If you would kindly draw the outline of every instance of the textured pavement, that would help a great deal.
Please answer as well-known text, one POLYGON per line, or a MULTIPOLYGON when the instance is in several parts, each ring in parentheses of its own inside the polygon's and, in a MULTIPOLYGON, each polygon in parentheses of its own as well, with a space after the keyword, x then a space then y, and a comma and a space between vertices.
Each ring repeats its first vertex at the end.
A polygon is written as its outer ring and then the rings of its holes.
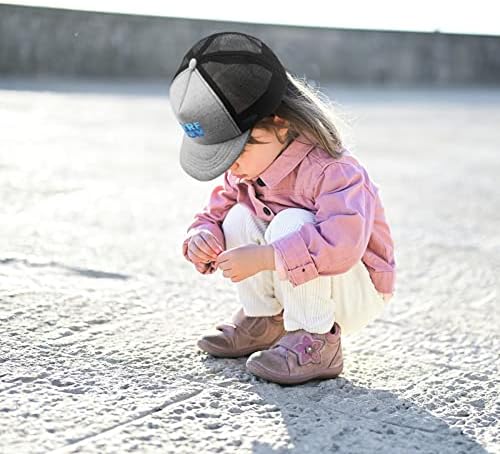
POLYGON ((176 158, 182 134, 168 106, 167 86, 144 84, 0 80, 0 453, 246 452, 341 453, 500 453, 499 353, 500 197, 500 90, 458 89, 381 90, 342 87, 329 92, 351 123, 351 147, 379 186, 396 244, 397 292, 386 312, 358 335, 343 337, 345 369, 339 378, 296 386, 279 386, 254 377, 245 371, 245 359, 215 359, 197 350, 196 339, 239 308, 234 288, 222 275, 200 276, 181 255, 181 240, 193 214, 203 206, 215 182, 199 183, 183 173, 176 158))

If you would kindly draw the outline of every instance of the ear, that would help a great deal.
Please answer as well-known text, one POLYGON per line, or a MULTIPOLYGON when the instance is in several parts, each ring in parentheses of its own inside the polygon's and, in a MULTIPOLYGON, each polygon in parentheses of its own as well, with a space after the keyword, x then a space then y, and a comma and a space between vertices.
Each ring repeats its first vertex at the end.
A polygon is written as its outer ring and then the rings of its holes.
POLYGON ((274 124, 280 127, 289 127, 289 122, 283 118, 275 114, 273 114, 273 120, 274 124))

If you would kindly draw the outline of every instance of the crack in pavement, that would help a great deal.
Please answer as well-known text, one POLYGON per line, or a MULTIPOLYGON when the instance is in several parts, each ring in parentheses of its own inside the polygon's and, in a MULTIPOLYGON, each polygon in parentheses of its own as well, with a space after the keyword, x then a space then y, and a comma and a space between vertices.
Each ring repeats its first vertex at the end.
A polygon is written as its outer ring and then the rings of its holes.
POLYGON ((198 395, 203 392, 203 388, 189 393, 185 393, 177 399, 174 398, 172 401, 165 402, 164 404, 154 407, 150 410, 139 413, 137 416, 129 418, 122 422, 118 423, 99 432, 90 434, 73 440, 69 443, 52 451, 54 453, 64 453, 70 449, 72 450, 77 446, 89 440, 97 438, 114 430, 124 426, 132 422, 137 421, 162 410, 170 406, 175 405, 188 400, 198 395))

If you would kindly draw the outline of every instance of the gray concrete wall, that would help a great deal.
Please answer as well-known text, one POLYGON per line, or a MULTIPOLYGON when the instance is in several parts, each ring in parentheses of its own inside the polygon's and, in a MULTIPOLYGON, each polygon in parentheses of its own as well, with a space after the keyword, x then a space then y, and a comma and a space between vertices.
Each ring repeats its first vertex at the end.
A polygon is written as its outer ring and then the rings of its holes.
POLYGON ((432 33, 374 31, 253 24, 230 22, 100 13, 4 5, 0 5, 0 75, 41 75, 144 78, 171 78, 186 50, 203 36, 220 31, 241 31, 258 36, 272 48, 291 72, 322 82, 447 85, 466 84, 483 84, 500 85, 500 37, 432 33))

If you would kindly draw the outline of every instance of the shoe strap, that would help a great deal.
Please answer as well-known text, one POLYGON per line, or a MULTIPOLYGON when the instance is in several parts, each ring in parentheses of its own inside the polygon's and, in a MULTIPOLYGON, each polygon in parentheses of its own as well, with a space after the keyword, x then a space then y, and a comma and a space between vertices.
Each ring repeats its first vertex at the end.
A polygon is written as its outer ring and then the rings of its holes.
POLYGON ((232 316, 230 320, 225 320, 216 325, 216 329, 220 329, 223 330, 225 326, 226 327, 230 327, 234 329, 235 329, 241 325, 241 323, 245 317, 243 312, 241 308, 232 315, 232 316))
POLYGON ((309 362, 308 356, 316 351, 319 352, 325 344, 325 340, 316 338, 306 331, 303 331, 299 334, 291 335, 289 334, 284 336, 275 343, 272 348, 282 347, 296 355, 298 361, 301 365, 309 362), (308 347, 312 348, 311 352, 305 351, 308 347))
POLYGON ((246 327, 242 326, 242 322, 248 317, 244 313, 242 308, 240 308, 232 315, 231 320, 220 322, 215 328, 221 330, 227 334, 234 334, 235 329, 238 329, 238 334, 246 336, 250 336, 250 335, 246 327))
POLYGON ((237 326, 240 326, 242 323, 247 317, 244 312, 243 308, 241 308, 237 310, 233 315, 230 323, 231 323, 237 326))
MULTIPOLYGON (((215 327, 224 331, 224 327, 227 331, 227 327, 231 327, 232 331, 238 329, 238 332, 248 337, 253 337, 249 331, 255 324, 260 322, 261 317, 252 317, 245 315, 243 308, 241 307, 232 315, 231 320, 222 322, 215 327)), ((280 317, 282 320, 282 313, 276 315, 273 323, 279 323, 280 317)))

